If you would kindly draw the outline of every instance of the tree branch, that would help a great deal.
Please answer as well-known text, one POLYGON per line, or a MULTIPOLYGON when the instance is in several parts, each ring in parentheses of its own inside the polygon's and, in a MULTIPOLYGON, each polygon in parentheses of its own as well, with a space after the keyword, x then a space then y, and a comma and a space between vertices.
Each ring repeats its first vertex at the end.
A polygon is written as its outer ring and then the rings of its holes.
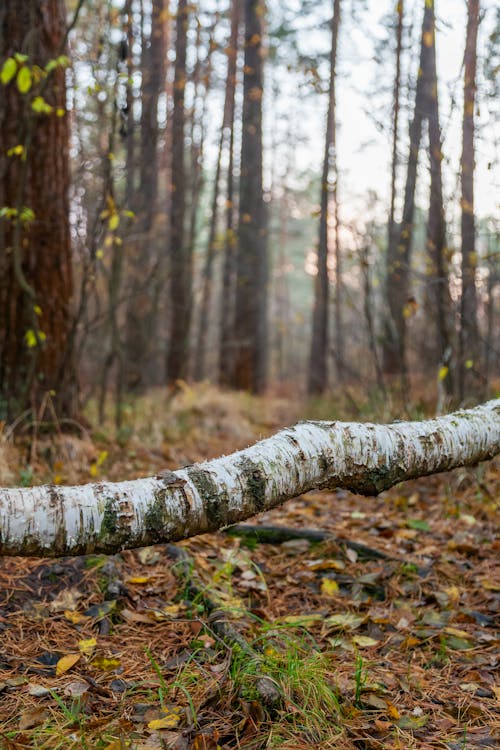
POLYGON ((500 453, 500 398, 475 408, 420 422, 399 422, 389 425, 335 422, 302 422, 246 449, 217 459, 153 477, 117 483, 104 482, 73 487, 48 486, 0 489, 0 554, 51 556, 105 552, 186 538, 230 525, 282 504, 288 499, 315 488, 343 488, 365 495, 374 495, 404 480, 440 472, 489 459, 500 453))

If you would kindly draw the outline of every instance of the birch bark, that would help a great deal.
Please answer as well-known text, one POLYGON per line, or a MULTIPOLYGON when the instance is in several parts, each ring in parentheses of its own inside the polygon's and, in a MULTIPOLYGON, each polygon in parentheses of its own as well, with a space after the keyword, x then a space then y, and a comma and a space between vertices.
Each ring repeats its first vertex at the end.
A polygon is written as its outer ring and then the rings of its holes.
POLYGON ((345 488, 361 494, 374 495, 404 480, 477 463, 500 454, 500 398, 475 408, 420 422, 399 422, 389 425, 335 422, 302 422, 246 449, 217 459, 153 477, 117 483, 104 482, 73 487, 0 488, 0 554, 51 556, 105 552, 182 539, 230 525, 277 506, 289 499, 314 488, 345 488))

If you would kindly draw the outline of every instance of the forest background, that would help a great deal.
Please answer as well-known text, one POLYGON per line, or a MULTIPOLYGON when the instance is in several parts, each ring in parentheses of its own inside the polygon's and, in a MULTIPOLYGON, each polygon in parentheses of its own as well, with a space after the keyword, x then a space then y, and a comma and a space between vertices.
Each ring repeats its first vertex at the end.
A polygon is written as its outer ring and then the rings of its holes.
POLYGON ((64 420, 79 417, 83 403, 94 397, 102 421, 108 397, 114 397, 116 426, 121 429, 129 395, 166 383, 204 379, 260 393, 271 383, 317 394, 342 383, 383 396, 398 389, 408 400, 411 384, 426 382, 440 406, 489 393, 499 357, 499 275, 498 226, 493 215, 498 157, 498 11, 491 2, 439 3, 437 18, 433 2, 364 3, 256 2, 96 2, 19 4, 10 0, 2 8, 1 207, 0 416, 10 421, 27 412, 43 420, 51 410, 64 420))

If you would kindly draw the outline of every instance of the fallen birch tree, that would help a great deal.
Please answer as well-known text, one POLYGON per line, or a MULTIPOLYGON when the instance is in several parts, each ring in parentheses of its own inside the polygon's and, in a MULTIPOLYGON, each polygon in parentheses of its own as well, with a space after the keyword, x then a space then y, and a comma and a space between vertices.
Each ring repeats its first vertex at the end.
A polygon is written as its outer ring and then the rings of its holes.
POLYGON ((500 398, 475 408, 420 422, 399 422, 388 425, 321 421, 305 421, 233 454, 175 471, 165 471, 156 476, 118 483, 102 482, 71 487, 51 486, 0 489, 0 554, 54 556, 116 551, 162 542, 171 542, 228 526, 284 503, 288 499, 316 488, 343 488, 365 495, 374 495, 402 481, 481 462, 500 454, 500 398))

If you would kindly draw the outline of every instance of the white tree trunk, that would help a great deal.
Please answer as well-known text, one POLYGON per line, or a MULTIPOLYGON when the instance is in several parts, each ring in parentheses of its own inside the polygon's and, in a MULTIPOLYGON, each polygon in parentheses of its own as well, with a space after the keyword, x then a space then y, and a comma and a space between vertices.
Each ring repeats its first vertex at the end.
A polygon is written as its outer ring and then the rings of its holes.
POLYGON ((51 556, 116 551, 160 542, 175 541, 236 523, 281 504, 290 498, 315 488, 344 488, 366 495, 375 495, 401 481, 480 462, 500 454, 500 398, 472 409, 421 422, 402 422, 386 425, 334 422, 302 422, 246 449, 221 458, 172 472, 162 472, 159 476, 117 483, 102 482, 72 487, 48 486, 0 489, 0 554, 51 556))

